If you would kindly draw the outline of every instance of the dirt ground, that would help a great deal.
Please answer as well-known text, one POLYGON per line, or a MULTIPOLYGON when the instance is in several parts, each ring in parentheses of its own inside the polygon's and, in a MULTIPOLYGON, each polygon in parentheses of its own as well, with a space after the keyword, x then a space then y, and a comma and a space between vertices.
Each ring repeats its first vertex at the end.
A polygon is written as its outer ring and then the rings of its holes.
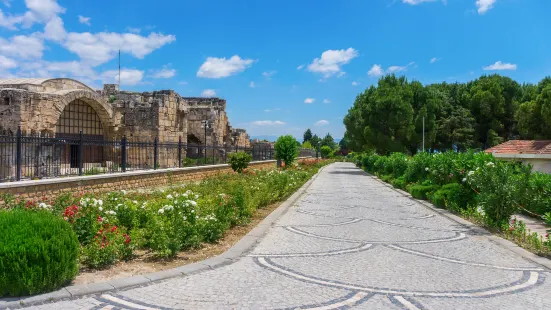
POLYGON ((108 281, 114 279, 127 277, 165 270, 204 260, 208 258, 216 256, 224 252, 230 248, 255 227, 268 215, 280 205, 279 202, 256 211, 251 220, 247 225, 234 227, 226 232, 224 237, 215 244, 203 244, 201 248, 193 250, 180 252, 175 258, 169 259, 159 259, 152 255, 152 253, 143 251, 142 252, 136 251, 136 256, 133 260, 126 262, 121 262, 104 270, 96 270, 82 269, 72 284, 85 284, 108 281))

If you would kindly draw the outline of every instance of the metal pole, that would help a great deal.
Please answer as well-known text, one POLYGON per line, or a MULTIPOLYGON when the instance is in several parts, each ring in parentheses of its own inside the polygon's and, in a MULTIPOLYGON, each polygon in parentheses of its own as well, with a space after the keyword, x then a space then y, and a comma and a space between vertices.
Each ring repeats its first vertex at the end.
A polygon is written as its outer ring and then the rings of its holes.
POLYGON ((16 181, 20 181, 21 177, 22 156, 22 134, 21 129, 19 126, 17 131, 16 138, 16 181))
POLYGON ((424 154, 425 150, 425 118, 423 115, 423 135, 422 133, 423 139, 422 151, 424 154))
POLYGON ((204 148, 204 163, 206 166, 207 162, 207 121, 205 121, 204 127, 205 131, 205 135, 204 148))
POLYGON ((121 141, 121 170, 122 172, 126 172, 126 153, 127 139, 124 135, 121 141))
POLYGON ((154 170, 156 170, 158 165, 158 137, 155 137, 154 142, 154 170))
POLYGON ((79 176, 82 176, 83 174, 83 134, 82 130, 80 130, 79 137, 78 157, 78 164, 79 176))

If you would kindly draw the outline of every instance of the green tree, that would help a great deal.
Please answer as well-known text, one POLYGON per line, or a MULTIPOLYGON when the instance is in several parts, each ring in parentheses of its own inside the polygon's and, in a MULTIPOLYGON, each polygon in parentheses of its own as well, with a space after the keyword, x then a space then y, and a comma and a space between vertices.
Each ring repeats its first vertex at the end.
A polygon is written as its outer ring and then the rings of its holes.
POLYGON ((319 149, 321 145, 321 140, 318 136, 314 134, 311 140, 309 141, 312 145, 315 150, 319 150, 319 149))
POLYGON ((302 144, 302 148, 309 149, 313 149, 313 147, 310 141, 307 141, 302 144))
POLYGON ((321 144, 320 145, 321 147, 326 146, 327 146, 333 150, 337 148, 337 144, 334 140, 330 133, 327 133, 325 137, 321 140, 321 144))
POLYGON ((326 145, 325 145, 321 147, 320 151, 322 158, 330 158, 333 152, 333 149, 330 147, 326 145))
POLYGON ((284 162, 286 167, 290 166, 297 157, 299 152, 299 148, 297 144, 298 141, 291 135, 285 135, 279 137, 275 143, 274 147, 275 153, 275 158, 284 162))
POLYGON ((303 136, 303 143, 306 142, 312 141, 311 140, 313 136, 311 130, 308 128, 305 132, 303 136))

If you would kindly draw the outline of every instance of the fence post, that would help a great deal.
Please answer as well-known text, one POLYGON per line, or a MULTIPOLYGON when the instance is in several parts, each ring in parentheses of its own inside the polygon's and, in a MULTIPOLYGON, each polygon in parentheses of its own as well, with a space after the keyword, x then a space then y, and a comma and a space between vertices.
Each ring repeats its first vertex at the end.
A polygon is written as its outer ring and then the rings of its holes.
POLYGON ((183 137, 179 136, 178 149, 178 167, 181 168, 182 164, 182 138, 183 137))
POLYGON ((127 139, 124 135, 121 141, 121 170, 122 172, 126 172, 127 156, 126 157, 127 139))
POLYGON ((80 130, 79 137, 78 156, 78 166, 79 176, 82 176, 83 174, 83 134, 82 130, 80 130))
POLYGON ((16 181, 20 181, 21 177, 22 159, 22 138, 21 127, 18 127, 18 129, 16 135, 16 181))
POLYGON ((155 137, 154 142, 154 168, 156 171, 158 164, 158 137, 155 137))

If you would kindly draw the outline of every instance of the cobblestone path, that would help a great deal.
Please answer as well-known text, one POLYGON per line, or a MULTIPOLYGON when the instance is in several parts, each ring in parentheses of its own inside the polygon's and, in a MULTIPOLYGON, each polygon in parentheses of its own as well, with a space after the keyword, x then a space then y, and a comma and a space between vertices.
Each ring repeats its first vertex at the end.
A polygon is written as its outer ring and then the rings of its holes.
POLYGON ((183 309, 432 309, 551 309, 551 283, 548 271, 454 222, 389 188, 348 163, 338 163, 325 168, 297 203, 275 223, 258 245, 247 255, 229 265, 184 277, 176 278, 143 287, 39 306, 38 309, 183 309))

